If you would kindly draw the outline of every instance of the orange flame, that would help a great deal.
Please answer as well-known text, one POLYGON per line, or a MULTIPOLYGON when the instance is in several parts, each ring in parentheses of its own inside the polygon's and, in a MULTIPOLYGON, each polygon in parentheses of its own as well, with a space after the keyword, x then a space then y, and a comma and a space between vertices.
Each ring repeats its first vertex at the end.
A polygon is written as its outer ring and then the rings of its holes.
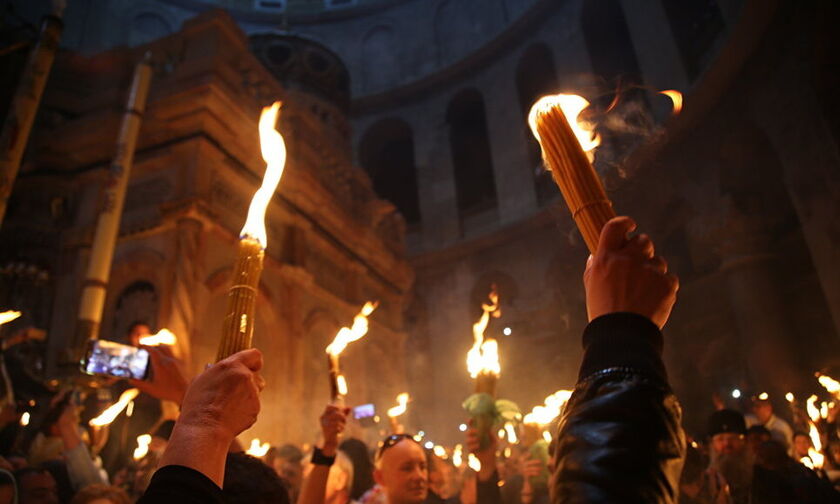
POLYGON ((484 333, 489 323, 490 317, 497 318, 501 316, 498 294, 493 286, 489 295, 490 302, 481 304, 483 312, 480 318, 473 326, 474 344, 468 352, 467 357, 467 368, 473 379, 483 372, 499 375, 501 371, 498 352, 498 343, 493 339, 485 340, 484 333))
POLYGON ((10 311, 0 312, 0 325, 6 324, 19 318, 23 314, 19 311, 15 311, 9 310, 10 311))
POLYGON ((659 94, 662 94, 670 98, 673 103, 673 115, 677 115, 681 112, 683 105, 683 95, 681 92, 674 90, 664 90, 659 92, 659 94))
POLYGON ((263 108, 259 122, 260 143, 262 156, 267 165, 262 184, 252 199, 245 224, 240 233, 241 237, 250 237, 255 240, 265 249, 267 242, 265 223, 265 216, 268 204, 276 189, 284 170, 287 155, 284 141, 282 135, 274 129, 282 102, 277 101, 270 106, 263 108))
POLYGON ((818 373, 817 376, 819 382, 829 393, 833 394, 836 398, 840 399, 840 382, 827 375, 823 375, 818 373))
POLYGON ((336 379, 337 387, 337 391, 340 396, 346 396, 348 393, 348 387, 346 379, 343 374, 339 374, 336 379))
POLYGON ((367 333, 369 328, 368 317, 378 306, 378 302, 367 302, 355 317, 351 328, 342 327, 337 334, 332 342, 325 348, 328 354, 337 356, 342 353, 349 343, 359 340, 367 333))
POLYGON ((256 438, 252 440, 250 446, 246 452, 247 454, 258 458, 262 457, 266 455, 270 448, 270 444, 268 442, 260 443, 260 439, 256 438))
POLYGON ((137 446, 133 453, 133 458, 135 461, 139 460, 143 458, 147 455, 149 450, 149 446, 152 440, 152 436, 148 434, 144 434, 137 437, 137 446))
POLYGON ((544 405, 535 406, 531 412, 525 415, 523 422, 527 424, 533 424, 541 426, 547 425, 560 415, 563 408, 570 398, 572 394, 572 390, 559 390, 544 399, 544 405))
POLYGON ((593 150, 601 144, 601 138, 595 132, 591 125, 583 125, 578 120, 580 113, 590 105, 588 101, 579 95, 558 94, 541 97, 532 107, 529 113, 528 122, 534 136, 539 142, 540 138, 537 127, 537 120, 540 115, 546 114, 556 107, 560 108, 583 150, 591 163, 594 158, 593 150))
POLYGON ((397 401, 398 405, 391 408, 387 411, 388 417, 394 418, 404 414, 407 410, 407 405, 409 401, 410 397, 408 393, 402 393, 397 396, 397 401))
POLYGON ((165 328, 159 330, 156 334, 143 337, 139 339, 139 345, 154 346, 164 345, 171 346, 177 344, 177 338, 172 332, 165 328))
POLYGON ((116 418, 128 405, 132 401, 136 398, 139 393, 138 388, 132 388, 124 391, 121 395, 117 402, 110 406, 98 416, 90 420, 89 425, 99 427, 107 425, 113 422, 116 418))

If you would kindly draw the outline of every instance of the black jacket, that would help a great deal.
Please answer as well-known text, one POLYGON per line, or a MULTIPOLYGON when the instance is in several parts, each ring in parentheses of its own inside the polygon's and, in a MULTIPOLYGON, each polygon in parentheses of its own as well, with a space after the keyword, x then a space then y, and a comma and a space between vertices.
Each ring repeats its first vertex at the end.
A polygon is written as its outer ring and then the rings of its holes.
POLYGON ((681 425, 681 408, 669 386, 662 358, 663 337, 658 328, 644 316, 628 313, 614 313, 597 318, 588 325, 583 336, 584 355, 577 385, 563 416, 553 449, 554 470, 551 482, 553 504, 602 503, 676 503, 679 491, 678 484, 685 455, 685 437, 681 425))

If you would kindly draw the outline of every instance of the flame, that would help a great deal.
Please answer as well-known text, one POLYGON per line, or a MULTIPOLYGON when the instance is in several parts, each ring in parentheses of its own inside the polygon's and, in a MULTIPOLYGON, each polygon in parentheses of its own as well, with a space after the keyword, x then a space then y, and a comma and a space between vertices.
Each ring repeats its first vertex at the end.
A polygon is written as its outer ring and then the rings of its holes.
POLYGON ((540 138, 537 126, 539 116, 547 114, 554 108, 560 108, 583 150, 591 162, 594 158, 593 150, 600 145, 601 139, 594 131, 594 127, 581 125, 578 119, 581 112, 589 106, 589 102, 580 95, 557 94, 540 98, 532 107, 529 113, 528 122, 535 137, 539 142, 540 138))
POLYGON ((480 472, 482 465, 481 467, 481 462, 479 460, 473 453, 469 453, 468 458, 468 465, 472 470, 476 472, 480 472))
POLYGON ((555 418, 559 416, 563 408, 570 398, 573 391, 569 390, 561 389, 545 398, 544 405, 535 406, 531 412, 525 415, 523 422, 527 424, 535 424, 541 426, 551 423, 555 418))
POLYGON ((0 326, 15 320, 23 314, 19 311, 15 311, 9 310, 10 311, 0 312, 0 326))
POLYGON ((148 434, 144 434, 137 437, 137 448, 134 449, 133 456, 134 460, 139 460, 146 456, 149 450, 149 446, 152 440, 152 436, 148 434))
POLYGON ((346 379, 343 374, 339 374, 336 379, 337 387, 337 391, 339 395, 344 396, 348 395, 348 387, 346 379))
POLYGON ((172 346, 177 344, 177 338, 174 333, 165 328, 159 330, 156 334, 143 337, 139 339, 139 345, 154 346, 165 345, 172 346))
POLYGON ((820 469, 823 467, 824 457, 820 452, 822 448, 820 436, 815 424, 813 422, 809 422, 809 436, 813 446, 809 448, 809 454, 808 456, 813 463, 813 468, 820 469))
POLYGON ((552 441, 552 435, 547 431, 543 431, 543 438, 546 442, 551 443, 552 441))
POLYGON ((673 115, 677 115, 681 112, 683 105, 683 95, 681 92, 674 90, 664 90, 659 92, 659 94, 662 94, 670 98, 673 103, 673 115))
POLYGON ((433 453, 437 456, 441 458, 445 458, 446 456, 446 451, 444 447, 440 445, 435 445, 433 449, 433 453))
POLYGON ((265 223, 266 209, 276 189, 284 170, 286 159, 286 148, 282 135, 274 129, 282 102, 277 101, 270 106, 263 108, 259 122, 260 145, 263 158, 267 165, 262 184, 255 194, 250 205, 246 221, 239 236, 253 238, 265 249, 267 242, 265 223))
POLYGON ((31 416, 29 412, 24 412, 21 416, 20 420, 20 424, 21 426, 25 426, 29 425, 31 416))
POLYGON ((767 392, 763 392, 758 395, 758 399, 764 401, 768 400, 769 399, 769 395, 767 392))
POLYGON ((795 399, 795 397, 793 393, 789 392, 785 395, 785 399, 790 403, 793 403, 795 399))
POLYGON ((452 461, 455 467, 461 467, 463 463, 462 452, 463 449, 461 444, 457 444, 453 450, 452 457, 452 461))
POLYGON ((807 399, 806 404, 806 410, 812 422, 818 421, 820 417, 820 411, 816 406, 817 396, 813 395, 807 399))
POLYGON ((493 339, 485 340, 484 333, 488 325, 491 316, 497 318, 501 316, 498 295, 493 285, 489 294, 489 303, 482 303, 483 312, 480 318, 473 326, 474 344, 468 352, 467 357, 467 368, 473 379, 483 372, 499 375, 501 371, 498 352, 498 343, 493 339))
POLYGON ((821 385, 830 393, 834 395, 835 397, 840 398, 840 383, 829 376, 825 375, 817 374, 818 380, 821 385))
POLYGON ((98 416, 90 420, 89 425, 99 427, 108 425, 113 422, 120 413, 127 407, 130 402, 134 400, 139 393, 138 388, 130 388, 123 392, 117 402, 110 406, 98 416))
POLYGON ((404 414, 407 409, 407 405, 409 401, 410 397, 408 393, 402 393, 397 396, 398 405, 391 408, 387 411, 388 416, 392 418, 397 417, 404 414))
POLYGON ((353 324, 351 328, 342 327, 337 334, 332 342, 326 348, 326 353, 337 356, 341 354, 345 349, 349 343, 359 340, 367 333, 369 328, 368 317, 378 306, 378 302, 372 302, 368 301, 354 318, 353 324))
POLYGON ((252 439, 250 446, 246 452, 249 455, 259 458, 264 457, 267 453, 271 445, 267 442, 261 444, 259 438, 254 438, 256 439, 252 439))
POLYGON ((504 424, 504 428, 507 434, 507 439, 509 443, 514 444, 518 442, 517 434, 514 425, 509 422, 504 424))
POLYGON ((827 402, 821 402, 820 409, 820 416, 823 420, 828 418, 829 410, 829 406, 827 402))

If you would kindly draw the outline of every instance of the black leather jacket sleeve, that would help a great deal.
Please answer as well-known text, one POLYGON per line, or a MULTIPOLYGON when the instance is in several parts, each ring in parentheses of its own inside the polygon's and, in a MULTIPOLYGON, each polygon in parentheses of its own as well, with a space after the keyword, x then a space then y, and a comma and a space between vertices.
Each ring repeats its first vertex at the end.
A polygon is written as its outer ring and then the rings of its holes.
POLYGON ((154 474, 148 487, 141 498, 137 502, 137 504, 225 504, 221 489, 205 475, 191 468, 174 465, 160 467, 154 474))
POLYGON ((577 386, 563 414, 553 449, 552 504, 601 503, 676 503, 679 492, 678 484, 685 454, 685 437, 681 425, 681 408, 669 386, 662 358, 663 339, 658 327, 645 317, 630 313, 614 313, 594 319, 587 327, 583 335, 584 355, 577 386))

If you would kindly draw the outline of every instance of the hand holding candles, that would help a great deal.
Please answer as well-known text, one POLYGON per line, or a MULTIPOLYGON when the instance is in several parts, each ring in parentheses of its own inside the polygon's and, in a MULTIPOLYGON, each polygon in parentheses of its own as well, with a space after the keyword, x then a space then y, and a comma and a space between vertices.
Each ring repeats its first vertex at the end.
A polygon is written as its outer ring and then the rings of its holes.
POLYGON ((267 235, 265 225, 265 216, 268 204, 275 191, 284 170, 286 158, 286 150, 283 138, 275 129, 281 102, 276 102, 269 107, 264 107, 259 122, 260 141, 262 156, 267 165, 262 185, 252 199, 245 224, 241 230, 236 262, 233 273, 233 280, 228 299, 228 311, 223 323, 223 334, 217 357, 219 361, 242 350, 250 348, 253 334, 256 293, 263 265, 264 253, 267 243, 267 235))
POLYGON ((605 223, 615 216, 611 202, 607 197, 600 180, 591 164, 591 151, 600 144, 600 138, 591 130, 587 130, 578 124, 577 116, 590 104, 580 96, 559 94, 544 97, 535 103, 531 109, 528 120, 533 133, 541 145, 544 160, 556 183, 559 187, 577 225, 591 253, 597 249, 600 232, 605 223))
POLYGON ((369 328, 368 317, 378 307, 378 302, 367 302, 360 311, 354 318, 354 321, 351 328, 345 327, 341 328, 331 343, 326 347, 331 391, 331 398, 334 403, 338 403, 343 401, 343 397, 348 394, 346 380, 340 371, 339 357, 349 343, 359 340, 367 333, 369 328))

